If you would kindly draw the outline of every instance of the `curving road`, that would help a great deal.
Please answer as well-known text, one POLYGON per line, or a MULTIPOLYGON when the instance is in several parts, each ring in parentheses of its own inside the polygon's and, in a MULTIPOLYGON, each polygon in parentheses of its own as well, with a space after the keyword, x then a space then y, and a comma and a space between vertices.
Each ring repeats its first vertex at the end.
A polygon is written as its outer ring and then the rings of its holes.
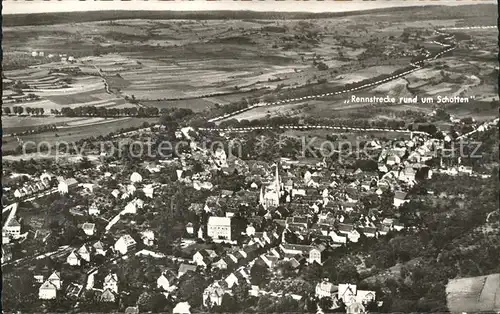
POLYGON ((358 87, 344 89, 340 91, 307 96, 287 99, 268 103, 258 103, 245 108, 210 119, 208 122, 216 122, 255 108, 257 107, 270 106, 312 99, 316 99, 338 95, 376 86, 399 78, 416 71, 424 67, 424 62, 434 60, 438 58, 444 54, 453 50, 456 48, 456 44, 454 40, 454 36, 435 29, 435 34, 446 37, 439 41, 433 41, 433 43, 443 47, 443 49, 433 55, 427 51, 423 56, 422 54, 423 59, 419 61, 410 63, 411 69, 401 73, 373 82, 362 85, 358 87))

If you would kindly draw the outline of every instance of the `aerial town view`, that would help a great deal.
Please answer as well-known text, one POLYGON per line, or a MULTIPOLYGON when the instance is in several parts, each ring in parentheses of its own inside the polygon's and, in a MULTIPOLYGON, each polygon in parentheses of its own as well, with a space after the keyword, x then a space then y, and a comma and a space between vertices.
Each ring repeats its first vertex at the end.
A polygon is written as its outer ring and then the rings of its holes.
POLYGON ((498 3, 490 1, 414 2, 418 5, 372 7, 359 2, 356 10, 309 12, 306 3, 297 3, 297 11, 222 10, 176 11, 165 5, 165 10, 133 10, 11 13, 2 15, 2 308, 5 313, 400 313, 420 312, 463 313, 500 313, 500 237, 499 178, 498 3))

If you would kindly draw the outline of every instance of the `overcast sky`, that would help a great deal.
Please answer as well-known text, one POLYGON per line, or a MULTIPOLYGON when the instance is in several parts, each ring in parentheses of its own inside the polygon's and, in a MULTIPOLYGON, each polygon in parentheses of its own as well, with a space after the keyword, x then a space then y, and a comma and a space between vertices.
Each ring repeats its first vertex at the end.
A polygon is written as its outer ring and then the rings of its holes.
POLYGON ((170 1, 148 0, 150 1, 134 0, 124 2, 116 0, 114 1, 80 1, 76 0, 48 1, 41 0, 25 1, 4 0, 2 3, 3 7, 2 14, 56 12, 90 11, 103 10, 173 10, 184 11, 207 10, 242 10, 265 11, 287 11, 292 12, 296 11, 319 12, 335 12, 361 10, 400 6, 431 5, 453 5, 487 3, 497 3, 496 0, 394 0, 380 0, 364 1, 360 0, 346 1, 335 1, 331 0, 319 1, 296 1, 292 0, 278 1, 268 0, 262 1, 244 1, 222 0, 215 1, 199 0, 188 1, 182 0, 170 1))

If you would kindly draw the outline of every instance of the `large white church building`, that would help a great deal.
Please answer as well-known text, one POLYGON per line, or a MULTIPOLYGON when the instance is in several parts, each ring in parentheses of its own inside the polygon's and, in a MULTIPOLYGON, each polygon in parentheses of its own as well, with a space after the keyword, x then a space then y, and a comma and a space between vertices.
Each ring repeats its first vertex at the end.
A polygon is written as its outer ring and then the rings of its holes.
POLYGON ((265 209, 272 207, 278 207, 280 203, 280 199, 283 194, 284 193, 279 175, 279 164, 276 165, 275 177, 272 183, 264 189, 261 188, 259 202, 265 209))

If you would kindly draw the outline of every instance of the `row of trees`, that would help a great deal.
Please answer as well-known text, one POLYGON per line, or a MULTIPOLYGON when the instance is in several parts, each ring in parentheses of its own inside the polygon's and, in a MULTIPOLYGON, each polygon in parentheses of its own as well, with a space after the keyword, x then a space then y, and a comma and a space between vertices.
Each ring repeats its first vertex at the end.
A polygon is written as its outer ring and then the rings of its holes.
POLYGON ((45 111, 44 112, 44 108, 35 108, 20 106, 14 106, 12 107, 3 107, 3 110, 4 114, 8 115, 12 114, 21 115, 25 113, 29 115, 37 115, 35 116, 43 115, 45 111))
POLYGON ((379 128, 400 129, 404 128, 406 123, 401 120, 376 120, 370 121, 363 119, 320 118, 310 117, 303 118, 299 117, 270 117, 269 119, 263 120, 240 120, 232 119, 224 121, 219 124, 219 127, 223 128, 236 127, 265 127, 269 126, 274 127, 285 125, 313 125, 311 126, 317 125, 361 128, 379 128))
POLYGON ((60 110, 55 109, 51 109, 52 114, 70 117, 118 117, 122 116, 135 117, 158 117, 160 114, 160 109, 153 107, 149 107, 145 108, 141 107, 111 108, 91 106, 82 106, 74 108, 68 107, 64 107, 60 110))

